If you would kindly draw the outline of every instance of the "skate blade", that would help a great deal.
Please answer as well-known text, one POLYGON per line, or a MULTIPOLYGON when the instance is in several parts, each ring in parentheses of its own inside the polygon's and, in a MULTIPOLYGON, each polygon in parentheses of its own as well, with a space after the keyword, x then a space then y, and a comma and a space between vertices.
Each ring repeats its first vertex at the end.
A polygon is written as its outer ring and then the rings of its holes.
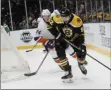
POLYGON ((71 78, 67 79, 62 79, 63 83, 73 83, 73 79, 71 78))

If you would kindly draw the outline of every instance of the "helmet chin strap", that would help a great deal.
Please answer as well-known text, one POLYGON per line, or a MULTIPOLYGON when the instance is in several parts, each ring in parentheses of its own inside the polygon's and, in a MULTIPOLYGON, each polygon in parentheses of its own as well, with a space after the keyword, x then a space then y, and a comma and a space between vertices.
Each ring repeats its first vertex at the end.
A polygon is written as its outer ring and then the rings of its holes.
POLYGON ((44 18, 42 19, 46 22, 49 22, 44 18))
POLYGON ((49 16, 42 16, 43 20, 46 22, 48 22, 49 16))

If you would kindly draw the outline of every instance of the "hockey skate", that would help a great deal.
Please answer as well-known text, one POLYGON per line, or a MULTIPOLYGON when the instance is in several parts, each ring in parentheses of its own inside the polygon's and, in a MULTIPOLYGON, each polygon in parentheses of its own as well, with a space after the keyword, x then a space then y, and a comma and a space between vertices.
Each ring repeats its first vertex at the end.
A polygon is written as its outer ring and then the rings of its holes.
POLYGON ((78 65, 82 73, 85 75, 87 74, 87 71, 83 64, 78 63, 78 65))
POLYGON ((64 83, 72 83, 73 82, 72 78, 73 76, 71 70, 71 65, 69 68, 69 71, 66 71, 64 76, 62 77, 61 78, 64 83))

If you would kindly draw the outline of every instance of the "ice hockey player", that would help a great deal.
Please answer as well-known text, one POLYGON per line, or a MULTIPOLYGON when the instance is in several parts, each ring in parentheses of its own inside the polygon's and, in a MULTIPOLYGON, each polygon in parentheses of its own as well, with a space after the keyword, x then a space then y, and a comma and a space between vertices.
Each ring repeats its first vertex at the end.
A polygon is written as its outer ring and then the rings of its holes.
POLYGON ((77 55, 78 65, 83 74, 85 74, 86 76, 87 72, 87 71, 85 67, 84 66, 85 62, 86 63, 85 59, 87 50, 86 49, 85 43, 83 42, 85 42, 84 31, 83 23, 80 17, 70 12, 70 10, 64 7, 64 8, 61 9, 60 12, 62 19, 64 23, 64 24, 61 25, 59 29, 58 27, 58 30, 60 33, 61 34, 58 38, 58 40, 61 40, 65 38, 65 39, 69 41, 73 44, 80 49, 81 49, 81 51, 74 47, 73 47, 77 55), (81 52, 82 51, 84 52, 81 52))
MULTIPOLYGON (((79 48, 86 51, 86 48, 84 44, 84 35, 83 37, 79 32, 81 32, 80 30, 84 29, 82 28, 83 25, 80 26, 82 27, 77 27, 76 28, 73 26, 71 26, 68 22, 66 25, 66 21, 65 23, 60 15, 57 16, 55 16, 51 17, 50 22, 51 26, 52 24, 53 30, 50 30, 50 31, 56 38, 56 43, 57 45, 59 41, 59 45, 57 46, 60 46, 64 48, 68 48, 67 47, 66 41, 62 38, 68 39, 68 41, 69 41, 75 45, 79 48), (73 40, 75 37, 75 40, 74 41, 70 41, 70 39, 73 40), (71 35, 71 36, 70 38, 66 38, 69 36, 71 35), (57 33, 55 32, 59 32, 59 34, 57 33), (77 31, 77 33, 74 32, 77 31), (78 36, 76 35, 79 35, 79 38, 78 36), (70 25, 71 27, 69 27, 70 25), (83 38, 81 38, 82 36, 83 38), (54 29, 55 28, 57 29, 54 29), (76 37, 77 36, 77 39, 76 37)), ((84 68, 84 64, 87 64, 87 61, 85 59, 86 54, 81 52, 77 49, 73 47, 73 48, 75 52, 73 52, 72 56, 76 57, 74 56, 77 55, 78 65, 82 73, 86 75, 87 73, 87 71, 85 67, 84 68)), ((75 24, 75 23, 79 24, 75 21, 75 18, 72 22, 75 24)), ((64 11, 62 12, 66 13, 66 16, 67 16, 67 13, 64 11)), ((71 14, 68 16, 73 15, 75 15, 73 14, 69 13, 71 14)), ((65 17, 66 20, 68 20, 67 17, 65 17)), ((58 55, 61 53, 57 53, 58 55)), ((75 14, 76 17, 77 19, 77 17, 75 14)), ((65 9, 66 11, 66 8, 65 9)), ((60 13, 61 15, 61 12, 60 13)))
MULTIPOLYGON (((63 48, 67 46, 64 46, 68 43, 64 42, 56 42, 55 39, 56 37, 53 35, 57 35, 55 36, 59 35, 59 32, 54 32, 57 30, 53 30, 57 28, 53 28, 49 22, 50 15, 51 15, 49 10, 47 9, 46 9, 42 11, 42 18, 38 25, 38 29, 37 33, 38 32, 37 34, 39 34, 38 36, 34 38, 37 42, 42 42, 47 49, 48 47, 48 51, 50 48, 50 52, 52 56, 55 61, 61 68, 61 69, 65 71, 65 76, 64 76, 61 78, 66 80, 64 81, 68 80, 68 82, 72 82, 72 80, 71 80, 73 76, 71 70, 71 65, 69 65, 69 62, 67 58, 65 52, 65 48, 63 48), (63 43, 65 44, 62 44, 63 43)), ((68 51, 71 55, 72 53, 70 52, 74 52, 71 46, 68 47, 69 50, 68 51)))
POLYGON ((48 43, 53 41, 54 37, 47 29, 51 28, 50 27, 47 23, 49 18, 50 18, 51 13, 48 9, 44 9, 42 12, 41 16, 42 17, 38 18, 38 27, 36 33, 36 37, 35 35, 34 40, 38 42, 39 44, 39 42, 44 44, 45 45, 46 41, 48 45, 48 43))

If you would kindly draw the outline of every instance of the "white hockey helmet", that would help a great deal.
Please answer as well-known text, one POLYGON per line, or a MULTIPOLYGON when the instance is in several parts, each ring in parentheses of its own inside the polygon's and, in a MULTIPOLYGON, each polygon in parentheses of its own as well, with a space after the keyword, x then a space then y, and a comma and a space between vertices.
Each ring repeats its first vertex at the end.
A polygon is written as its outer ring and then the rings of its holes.
POLYGON ((42 11, 41 15, 44 21, 47 22, 49 21, 51 14, 51 12, 47 9, 46 9, 42 11))
POLYGON ((51 15, 51 13, 48 9, 44 9, 41 14, 43 16, 47 16, 51 15))
POLYGON ((53 11, 56 15, 60 15, 60 13, 57 9, 53 11))
POLYGON ((55 9, 51 15, 51 17, 55 16, 56 15, 60 15, 60 13, 56 8, 56 11, 55 9))

